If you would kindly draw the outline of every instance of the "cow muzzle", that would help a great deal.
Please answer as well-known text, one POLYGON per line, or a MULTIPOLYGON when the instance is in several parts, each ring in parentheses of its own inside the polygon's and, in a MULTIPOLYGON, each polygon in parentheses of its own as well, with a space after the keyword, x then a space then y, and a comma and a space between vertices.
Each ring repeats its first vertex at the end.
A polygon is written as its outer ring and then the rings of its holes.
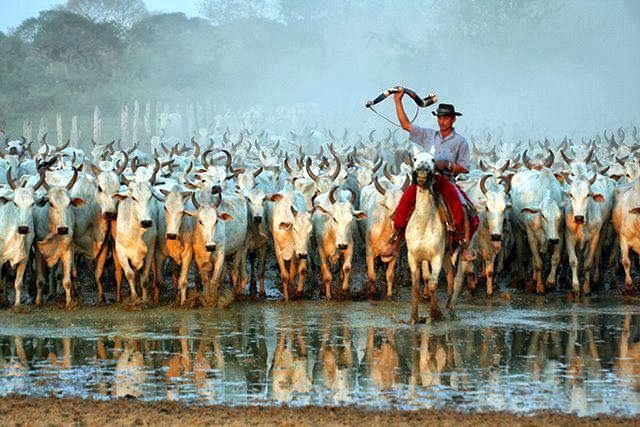
POLYGON ((260 224, 262 221, 262 217, 260 216, 255 216, 254 215, 253 220, 255 224, 260 224))
POLYGON ((298 259, 302 260, 306 260, 307 258, 307 254, 305 253, 301 253, 297 254, 298 259))
POLYGON ((500 234, 491 234, 491 241, 494 242, 501 242, 502 240, 502 235, 500 234))
POLYGON ((215 252, 216 250, 216 245, 214 244, 207 244, 205 247, 207 252, 215 252))
POLYGON ((106 212, 103 214, 103 218, 108 221, 112 221, 117 219, 117 212, 106 212))
POLYGON ((558 244, 559 243, 559 239, 549 239, 548 242, 550 245, 554 246, 558 244))
POLYGON ((585 223, 585 219, 583 215, 576 215, 578 216, 574 216, 574 220, 576 224, 580 224, 581 225, 585 223))
POLYGON ((15 147, 11 147, 9 150, 9 154, 12 155, 18 155, 18 149, 15 147))
POLYGON ((166 239, 169 240, 177 240, 177 234, 173 233, 167 233, 166 235, 166 239))
POLYGON ((152 220, 142 220, 140 224, 142 228, 149 229, 153 224, 152 220))
POLYGON ((344 251, 348 249, 349 245, 347 244, 338 244, 337 246, 339 250, 344 251))
POLYGON ((69 232, 69 228, 67 227, 58 227, 57 230, 57 234, 60 235, 68 235, 69 232))
POLYGON ((18 226, 18 234, 25 235, 29 233, 29 227, 27 226, 18 226))

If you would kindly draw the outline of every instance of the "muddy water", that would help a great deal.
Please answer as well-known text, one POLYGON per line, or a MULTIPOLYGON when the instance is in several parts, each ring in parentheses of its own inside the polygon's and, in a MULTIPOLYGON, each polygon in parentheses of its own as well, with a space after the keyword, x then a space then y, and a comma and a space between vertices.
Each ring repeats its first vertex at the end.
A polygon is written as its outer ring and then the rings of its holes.
POLYGON ((442 322, 410 327, 402 322, 409 310, 407 302, 304 302, 288 304, 276 302, 240 304, 226 310, 185 310, 167 307, 134 312, 116 308, 83 307, 69 312, 54 308, 34 309, 24 314, 5 310, 0 320, 0 396, 15 394, 103 399, 126 397, 143 400, 175 400, 195 404, 254 405, 346 405, 406 409, 423 408, 530 413, 546 410, 587 415, 603 414, 634 415, 640 413, 640 313, 636 299, 596 298, 576 305, 555 297, 539 298, 515 294, 510 298, 497 298, 487 302, 480 298, 462 300, 454 317, 447 315, 442 322))

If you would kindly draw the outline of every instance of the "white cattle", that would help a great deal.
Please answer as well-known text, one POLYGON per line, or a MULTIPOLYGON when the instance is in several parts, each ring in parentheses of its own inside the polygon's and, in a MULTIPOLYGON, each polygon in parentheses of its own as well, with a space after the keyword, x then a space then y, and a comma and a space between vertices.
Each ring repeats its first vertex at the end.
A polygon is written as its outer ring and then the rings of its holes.
POLYGON ((66 306, 70 307, 72 303, 71 295, 72 275, 74 252, 73 242, 75 218, 74 208, 80 207, 85 204, 83 199, 76 197, 71 197, 70 192, 78 178, 78 171, 74 168, 72 178, 65 187, 60 185, 66 177, 65 171, 47 175, 46 179, 42 181, 42 185, 47 192, 41 199, 42 207, 37 207, 34 212, 35 236, 37 243, 37 249, 35 253, 36 267, 37 303, 41 301, 42 287, 45 281, 45 266, 51 269, 57 265, 59 260, 62 264, 63 272, 62 284, 65 290, 66 306), (48 178, 57 184, 49 185, 48 178))
MULTIPOLYGON (((141 182, 128 182, 126 192, 117 194, 112 197, 119 200, 117 214, 115 252, 119 262, 122 267, 130 287, 131 303, 139 303, 136 287, 138 280, 142 290, 142 302, 147 303, 147 287, 149 279, 149 272, 152 265, 157 235, 157 205, 152 197, 151 183, 147 181, 141 182)), ((120 289, 117 289, 117 298, 120 299, 120 289)))
POLYGON ((311 220, 314 209, 308 211, 304 195, 298 191, 287 189, 268 196, 267 200, 274 203, 267 208, 269 229, 274 243, 274 250, 280 270, 282 285, 282 290, 285 301, 289 301, 289 285, 294 286, 297 275, 297 296, 301 298, 307 269, 308 243, 313 227, 311 220))
POLYGON ((537 294, 544 294, 545 290, 542 279, 543 260, 542 255, 547 253, 550 246, 553 252, 550 271, 546 283, 548 288, 555 284, 557 268, 560 260, 564 225, 563 210, 565 203, 562 188, 551 170, 544 166, 538 170, 526 170, 515 174, 511 180, 512 224, 514 228, 520 278, 524 278, 525 255, 524 236, 532 255, 537 294))
POLYGON ((640 178, 636 178, 632 185, 620 189, 616 191, 616 198, 612 216, 614 229, 618 236, 621 254, 621 260, 625 273, 625 279, 626 291, 631 294, 634 290, 633 283, 631 276, 631 263, 628 251, 633 250, 636 254, 640 254, 640 237, 638 233, 640 229, 640 178))
POLYGON ((327 301, 331 299, 331 283, 332 279, 331 266, 342 259, 341 275, 343 292, 348 292, 354 246, 354 218, 358 220, 366 218, 366 213, 354 210, 353 205, 356 195, 352 192, 337 192, 338 187, 334 187, 330 192, 319 195, 314 201, 315 209, 313 216, 313 228, 318 246, 322 277, 327 301))
POLYGON ((600 238, 605 226, 610 220, 613 204, 614 183, 611 179, 595 174, 590 180, 583 176, 570 177, 566 175, 565 180, 569 185, 568 194, 570 203, 566 204, 564 209, 565 219, 565 242, 572 271, 572 287, 574 295, 580 295, 580 285, 578 277, 579 269, 577 252, 584 254, 584 281, 582 292, 587 296, 590 292, 590 272, 600 245, 600 238))
MULTIPOLYGON (((383 186, 376 177, 372 185, 365 186, 362 190, 360 205, 367 217, 358 223, 359 228, 366 245, 366 260, 369 284, 369 293, 372 298, 376 292, 376 284, 375 259, 387 250, 389 246, 388 242, 394 230, 392 216, 401 198, 409 183, 408 177, 404 186, 383 186)), ((398 257, 381 257, 382 261, 387 263, 386 277, 387 285, 386 297, 391 299, 393 292, 393 283, 395 275, 395 265, 398 257)))
MULTIPOLYGON (((32 188, 28 187, 22 188, 16 186, 11 175, 10 168, 7 172, 7 180, 12 191, 4 191, 0 196, 0 266, 8 263, 10 268, 16 270, 16 276, 14 284, 15 294, 14 306, 19 306, 21 302, 21 292, 24 281, 24 277, 35 232, 33 214, 35 199, 34 191, 42 184, 42 180, 32 188)), ((6 298, 6 285, 3 281, 2 287, 6 298)))

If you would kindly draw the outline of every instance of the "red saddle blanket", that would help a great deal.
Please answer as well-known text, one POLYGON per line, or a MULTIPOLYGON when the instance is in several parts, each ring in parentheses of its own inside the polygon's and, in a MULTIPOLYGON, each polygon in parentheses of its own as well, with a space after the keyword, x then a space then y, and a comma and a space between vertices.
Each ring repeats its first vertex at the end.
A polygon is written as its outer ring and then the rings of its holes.
MULTIPOLYGON (((469 218, 470 230, 470 236, 473 236, 479 225, 479 218, 474 209, 471 201, 465 193, 451 181, 441 175, 436 175, 433 187, 435 193, 440 194, 449 212, 450 221, 449 226, 454 229, 448 233, 454 244, 459 244, 464 237, 464 217, 467 209, 461 197, 465 200, 467 205, 471 208, 469 212, 473 212, 473 216, 469 218)), ((415 207, 417 190, 417 185, 411 184, 404 193, 396 209, 394 217, 394 227, 399 230, 404 230, 415 207)))

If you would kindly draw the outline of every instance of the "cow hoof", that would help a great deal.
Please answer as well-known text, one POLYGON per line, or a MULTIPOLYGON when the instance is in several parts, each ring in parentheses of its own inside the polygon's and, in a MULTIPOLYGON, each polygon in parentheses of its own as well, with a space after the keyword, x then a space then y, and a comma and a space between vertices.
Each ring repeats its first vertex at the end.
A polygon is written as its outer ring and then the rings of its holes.
POLYGON ((418 317, 414 318, 411 318, 408 322, 408 324, 414 325, 419 324, 426 324, 427 322, 427 318, 425 317, 418 317))
POLYGON ((442 317, 442 313, 440 309, 436 307, 437 308, 432 308, 430 312, 430 316, 432 321, 437 321, 441 320, 442 317))
POLYGON ((387 294, 385 298, 387 302, 388 301, 396 301, 396 298, 391 294, 387 294))
POLYGON ((301 300, 303 297, 303 292, 302 290, 298 290, 296 293, 296 297, 301 300))
POLYGON ((265 300, 266 298, 266 293, 265 291, 261 291, 259 294, 259 298, 262 300, 265 300))

